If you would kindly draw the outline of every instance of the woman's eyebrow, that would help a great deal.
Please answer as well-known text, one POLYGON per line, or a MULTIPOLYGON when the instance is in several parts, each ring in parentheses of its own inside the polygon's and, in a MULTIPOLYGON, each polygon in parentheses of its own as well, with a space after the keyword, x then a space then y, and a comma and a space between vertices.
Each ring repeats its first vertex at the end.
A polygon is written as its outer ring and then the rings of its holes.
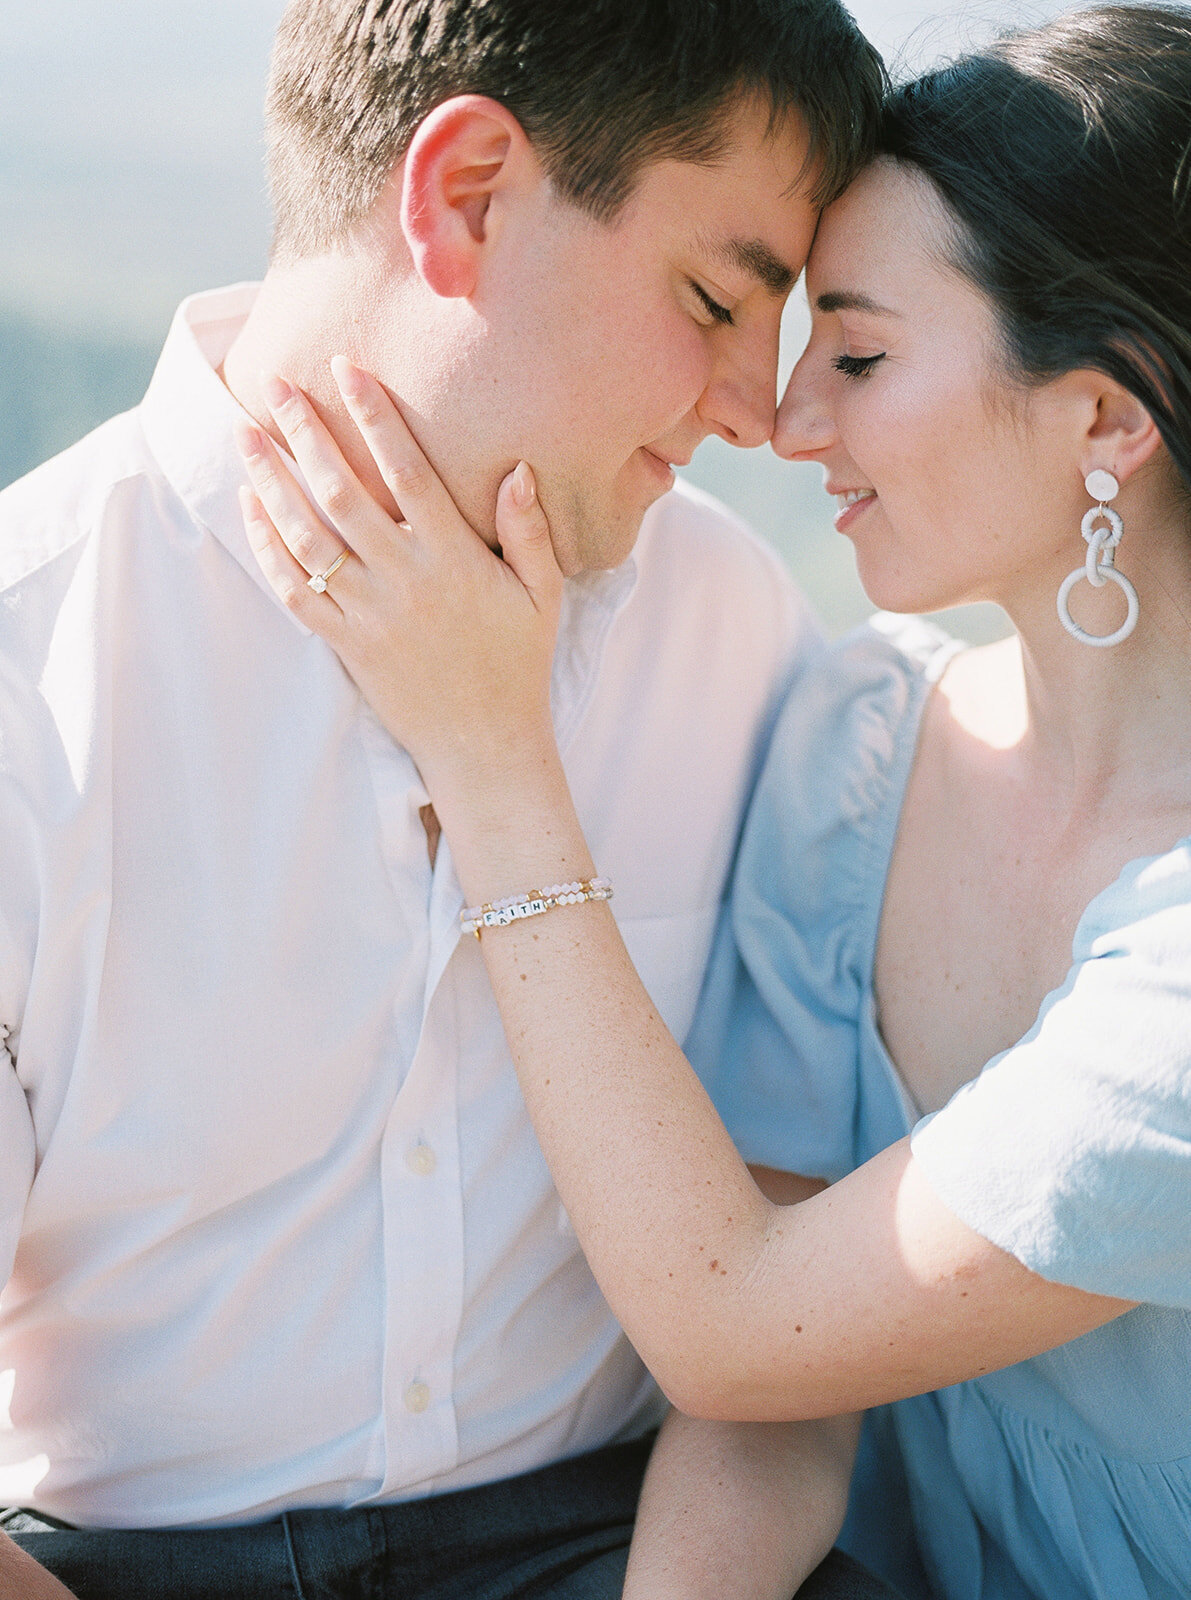
POLYGON ((845 310, 850 310, 883 316, 898 316, 895 311, 878 303, 869 296, 860 292, 837 290, 826 292, 816 297, 815 306, 821 313, 828 314, 845 310))

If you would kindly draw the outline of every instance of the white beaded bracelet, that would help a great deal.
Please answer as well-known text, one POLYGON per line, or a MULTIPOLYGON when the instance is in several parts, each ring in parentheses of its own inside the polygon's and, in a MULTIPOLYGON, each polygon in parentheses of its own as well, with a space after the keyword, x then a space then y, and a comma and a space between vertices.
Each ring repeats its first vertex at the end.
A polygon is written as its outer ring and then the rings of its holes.
POLYGON ((542 914, 558 906, 575 905, 590 901, 606 901, 613 897, 613 889, 610 880, 598 878, 557 885, 464 910, 461 914, 461 926, 463 934, 473 934, 479 940, 483 929, 505 926, 515 921, 542 914))

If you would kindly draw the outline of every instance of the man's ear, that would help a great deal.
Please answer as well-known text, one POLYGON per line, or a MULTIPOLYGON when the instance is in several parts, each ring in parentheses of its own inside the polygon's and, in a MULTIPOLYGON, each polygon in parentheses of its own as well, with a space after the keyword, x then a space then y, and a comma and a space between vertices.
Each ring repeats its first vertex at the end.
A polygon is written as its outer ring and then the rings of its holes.
POLYGON ((419 126, 404 158, 401 195, 401 224, 416 270, 431 290, 441 297, 468 297, 474 292, 485 249, 491 242, 501 205, 516 187, 541 175, 536 158, 520 123, 500 103, 481 95, 455 96, 434 109, 419 126))

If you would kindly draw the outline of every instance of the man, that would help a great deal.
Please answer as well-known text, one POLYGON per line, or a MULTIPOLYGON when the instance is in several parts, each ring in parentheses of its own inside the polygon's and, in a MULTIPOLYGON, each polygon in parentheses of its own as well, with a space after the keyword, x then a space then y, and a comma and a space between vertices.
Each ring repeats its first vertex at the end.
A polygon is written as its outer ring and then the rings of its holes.
POLYGON ((615 1596, 657 1398, 590 1279, 529 1129, 475 947, 459 940, 460 893, 415 770, 378 726, 329 652, 275 603, 248 549, 238 509, 237 429, 259 439, 294 383, 311 395, 357 469, 386 497, 330 382, 328 360, 345 352, 391 386, 464 511, 486 524, 497 482, 521 455, 534 462, 571 588, 555 675, 556 715, 573 782, 642 974, 680 1035, 689 1023, 753 762, 777 693, 815 635, 770 558, 710 503, 666 489, 707 433, 754 446, 771 433, 780 306, 808 251, 818 202, 839 188, 864 154, 881 84, 879 63, 833 0, 592 0, 293 0, 279 33, 268 109, 277 248, 264 286, 199 297, 181 309, 145 402, 0 498, 0 1277, 0 1370, 10 1386, 0 1472, 2 1597, 375 1594, 615 1596))

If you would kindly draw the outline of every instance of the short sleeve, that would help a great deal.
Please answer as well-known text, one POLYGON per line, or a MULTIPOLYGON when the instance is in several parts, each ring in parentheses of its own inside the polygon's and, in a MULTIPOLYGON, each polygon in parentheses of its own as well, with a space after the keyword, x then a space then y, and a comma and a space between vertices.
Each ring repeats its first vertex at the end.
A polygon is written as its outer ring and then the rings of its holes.
POLYGON ((1043 1277, 1095 1293, 1191 1309, 1191 844, 1162 856, 1134 863, 1086 911, 1075 936, 1072 968, 1064 984, 1047 998, 1031 1031, 913 1131, 912 1150, 933 1190, 961 1220, 1043 1277))
POLYGON ((824 652, 796 679, 778 720, 744 830, 728 905, 723 915, 687 1052, 746 1161, 835 1181, 858 1164, 861 1103, 858 1021, 869 992, 872 949, 887 862, 927 682, 924 661, 938 655, 943 635, 919 635, 912 651, 868 625, 824 652))

